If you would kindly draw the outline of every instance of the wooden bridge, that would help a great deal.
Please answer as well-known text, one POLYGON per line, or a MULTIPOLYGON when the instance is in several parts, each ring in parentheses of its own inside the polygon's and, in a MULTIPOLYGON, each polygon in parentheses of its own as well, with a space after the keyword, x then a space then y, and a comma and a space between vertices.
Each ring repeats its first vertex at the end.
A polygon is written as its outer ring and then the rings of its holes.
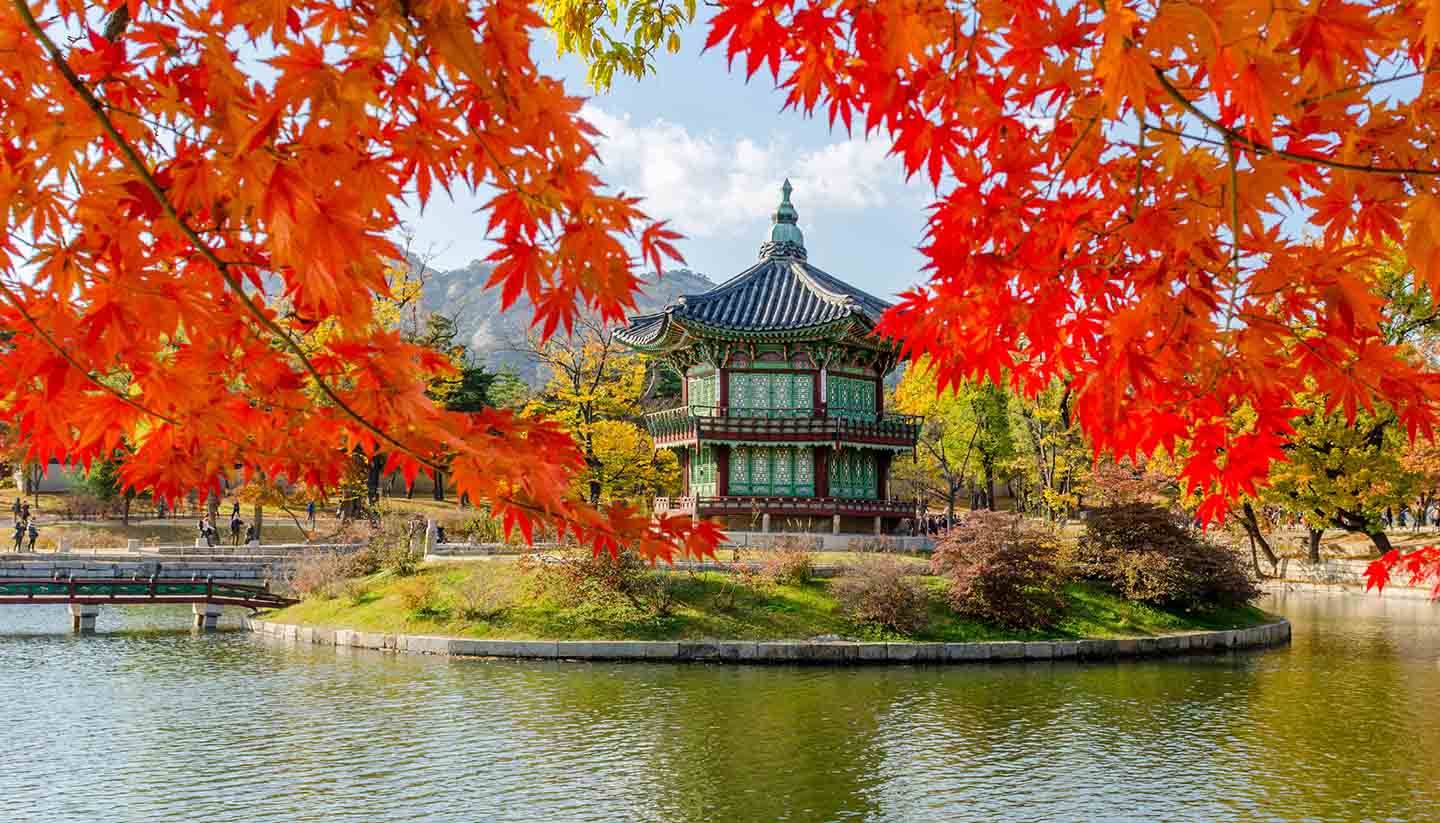
POLYGON ((100 605, 175 604, 192 604, 197 628, 214 629, 224 606, 234 606, 255 610, 285 607, 298 601, 269 590, 268 584, 256 585, 206 577, 114 576, 79 576, 57 572, 50 575, 17 575, 12 572, 0 571, 0 605, 61 603, 69 605, 72 618, 72 629, 78 632, 93 632, 100 605))

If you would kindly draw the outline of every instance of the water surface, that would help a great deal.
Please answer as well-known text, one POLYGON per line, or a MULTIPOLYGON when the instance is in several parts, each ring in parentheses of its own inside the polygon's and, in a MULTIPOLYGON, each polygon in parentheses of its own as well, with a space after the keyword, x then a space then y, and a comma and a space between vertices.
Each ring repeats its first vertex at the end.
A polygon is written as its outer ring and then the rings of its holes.
POLYGON ((1287 649, 1126 663, 1045 663, 842 669, 622 663, 467 661, 290 645, 237 631, 192 635, 188 608, 103 608, 97 637, 71 637, 64 607, 0 607, 0 699, 7 722, 0 750, 0 821, 143 823, 154 821, 323 821, 369 823, 400 821, 986 821, 1440 821, 1440 608, 1427 602, 1290 594, 1261 604, 1294 622, 1293 645, 1287 649))

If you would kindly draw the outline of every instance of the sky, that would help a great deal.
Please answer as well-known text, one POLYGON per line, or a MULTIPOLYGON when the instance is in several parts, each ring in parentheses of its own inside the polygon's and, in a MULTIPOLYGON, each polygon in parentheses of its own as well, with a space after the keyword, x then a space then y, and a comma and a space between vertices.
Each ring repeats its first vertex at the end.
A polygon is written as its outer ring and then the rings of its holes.
MULTIPOLYGON (((544 70, 563 79, 573 94, 590 97, 583 112, 605 135, 598 141, 601 178, 615 188, 644 198, 642 208, 653 217, 666 219, 686 237, 677 244, 687 267, 720 282, 752 265, 767 233, 783 179, 790 178, 810 263, 860 288, 886 299, 922 280, 920 244, 931 190, 919 177, 907 183, 899 160, 887 157, 888 141, 830 130, 824 119, 781 110, 784 98, 767 75, 758 73, 747 85, 742 68, 730 73, 721 52, 700 53, 706 27, 699 21, 687 30, 679 53, 660 57, 656 72, 639 81, 617 75, 612 90, 598 94, 586 84, 584 67, 577 59, 557 57, 548 33, 537 37, 533 54, 544 70)), ((415 233, 415 249, 434 256, 429 264, 440 269, 459 268, 489 252, 483 234, 482 196, 457 195, 454 201, 434 198, 423 213, 413 211, 405 218, 415 233)))

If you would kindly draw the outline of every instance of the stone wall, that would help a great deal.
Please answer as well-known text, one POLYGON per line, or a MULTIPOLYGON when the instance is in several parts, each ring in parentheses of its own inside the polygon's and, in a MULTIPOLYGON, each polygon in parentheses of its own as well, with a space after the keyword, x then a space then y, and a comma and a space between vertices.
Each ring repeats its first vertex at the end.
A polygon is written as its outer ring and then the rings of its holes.
POLYGON ((1175 655, 1280 646, 1290 643, 1291 627, 1287 620, 1249 629, 1189 633, 1148 638, 1060 641, 957 643, 884 643, 804 641, 547 641, 485 640, 448 637, 374 633, 305 627, 244 617, 243 624, 250 631, 286 640, 347 648, 466 657, 488 657, 628 661, 836 664, 922 663, 937 664, 1014 661, 1097 660, 1175 655))

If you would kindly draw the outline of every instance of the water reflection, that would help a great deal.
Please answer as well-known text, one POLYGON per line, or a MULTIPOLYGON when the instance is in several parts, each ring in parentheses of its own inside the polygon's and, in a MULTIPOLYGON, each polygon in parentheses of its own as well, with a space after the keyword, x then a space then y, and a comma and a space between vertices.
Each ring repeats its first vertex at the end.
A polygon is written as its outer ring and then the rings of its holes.
POLYGON ((1293 647, 1277 651, 1124 664, 1032 664, 945 668, 824 669, 446 660, 288 645, 239 633, 191 634, 188 610, 105 609, 98 637, 71 638, 63 607, 6 608, 0 615, 0 688, 11 723, 0 756, 0 819, 28 821, 712 821, 1440 821, 1440 789, 1429 778, 1440 763, 1440 610, 1427 602, 1289 595, 1268 604, 1295 621, 1293 647))

